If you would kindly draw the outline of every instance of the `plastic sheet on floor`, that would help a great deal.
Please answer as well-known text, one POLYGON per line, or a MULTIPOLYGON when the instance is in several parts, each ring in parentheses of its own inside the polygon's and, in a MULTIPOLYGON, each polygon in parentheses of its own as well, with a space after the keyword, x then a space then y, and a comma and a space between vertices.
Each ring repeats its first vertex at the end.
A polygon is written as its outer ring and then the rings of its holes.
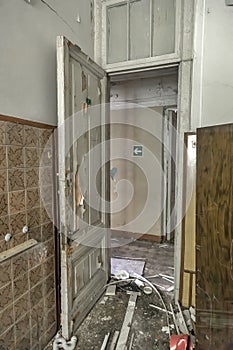
POLYGON ((146 261, 137 259, 137 260, 132 259, 118 258, 111 258, 111 274, 114 275, 118 272, 121 271, 127 271, 131 277, 135 275, 135 273, 141 276, 143 275, 143 273, 145 265, 145 262, 146 261))

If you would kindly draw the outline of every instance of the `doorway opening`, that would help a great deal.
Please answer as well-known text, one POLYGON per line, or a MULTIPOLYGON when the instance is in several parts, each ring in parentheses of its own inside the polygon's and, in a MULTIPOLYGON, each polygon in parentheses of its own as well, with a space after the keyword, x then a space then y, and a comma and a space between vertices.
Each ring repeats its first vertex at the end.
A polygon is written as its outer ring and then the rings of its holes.
MULTIPOLYGON (((115 75, 110 78, 110 119, 111 125, 110 129, 111 143, 110 155, 111 195, 111 237, 113 249, 113 254, 126 255, 127 245, 137 240, 139 245, 143 241, 156 243, 168 242, 173 244, 176 218, 175 213, 175 196, 176 186, 175 182, 176 170, 176 146, 178 75, 177 67, 159 69, 147 72, 141 72, 115 75)), ((132 256, 134 250, 129 248, 132 256)))
MULTIPOLYGON (((110 333, 109 344, 113 342, 115 331, 121 329, 129 297, 127 293, 137 290, 135 280, 131 283, 130 278, 140 274, 158 288, 166 302, 172 301, 174 286, 174 243, 175 208, 176 142, 178 72, 176 68, 168 69, 114 76, 110 82, 110 165, 111 239, 111 271, 112 279, 110 283, 114 283, 118 277, 119 281, 114 296, 104 294, 79 329, 79 340, 78 349, 87 348, 89 344, 100 340, 100 347, 106 335, 110 333), (87 344, 85 335, 88 328, 93 330, 89 336, 90 343, 87 344)), ((163 310, 158 313, 150 306, 161 307, 161 301, 156 298, 156 293, 146 295, 142 286, 137 289, 141 294, 138 300, 127 342, 127 348, 138 349, 156 349, 165 350, 169 341, 168 335, 161 331, 166 321, 166 314, 163 310)))

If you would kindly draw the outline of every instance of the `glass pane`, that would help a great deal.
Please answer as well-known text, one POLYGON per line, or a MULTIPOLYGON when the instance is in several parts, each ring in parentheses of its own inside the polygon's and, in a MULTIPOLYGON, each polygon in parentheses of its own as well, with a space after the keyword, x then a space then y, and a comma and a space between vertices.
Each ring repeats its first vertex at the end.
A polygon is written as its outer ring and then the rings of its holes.
POLYGON ((138 59, 143 58, 150 57, 150 0, 135 0, 130 3, 130 59, 138 59))
POLYGON ((175 19, 176 15, 175 4, 175 0, 153 0, 153 56, 162 55, 176 52, 175 51, 175 19))
POLYGON ((126 4, 114 6, 107 9, 107 63, 112 63, 119 62, 127 60, 127 6, 126 4))

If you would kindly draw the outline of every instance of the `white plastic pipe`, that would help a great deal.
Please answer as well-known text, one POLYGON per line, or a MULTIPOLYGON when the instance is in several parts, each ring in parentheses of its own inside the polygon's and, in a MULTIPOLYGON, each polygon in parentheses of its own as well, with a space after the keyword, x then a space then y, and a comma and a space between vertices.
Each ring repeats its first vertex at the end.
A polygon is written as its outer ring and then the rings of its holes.
POLYGON ((77 337, 75 336, 72 337, 70 341, 66 341, 63 337, 58 334, 55 338, 54 342, 53 343, 53 350, 63 349, 66 350, 74 350, 76 346, 77 342, 77 337))

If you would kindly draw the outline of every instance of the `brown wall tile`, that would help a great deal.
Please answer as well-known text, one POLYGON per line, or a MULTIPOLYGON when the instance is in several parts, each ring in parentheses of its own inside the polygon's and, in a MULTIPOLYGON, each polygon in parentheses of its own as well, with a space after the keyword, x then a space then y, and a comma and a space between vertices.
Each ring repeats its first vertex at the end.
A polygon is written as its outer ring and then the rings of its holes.
MULTIPOLYGON (((53 289, 45 298, 45 309, 47 313, 49 311, 47 310, 51 310, 50 309, 55 307, 55 292, 53 289)), ((55 320, 52 322, 53 323, 55 320)))
POLYGON ((39 132, 39 147, 42 148, 51 148, 52 146, 52 139, 51 134, 52 136, 52 131, 47 129, 41 129, 39 132))
POLYGON ((7 167, 7 159, 6 146, 0 146, 0 169, 8 168, 7 167))
POLYGON ((14 192, 11 192, 9 195, 10 213, 10 214, 14 214, 18 212, 21 212, 25 210, 25 191, 18 191, 14 192))
POLYGON ((38 266, 37 267, 32 269, 33 270, 30 270, 29 274, 30 288, 33 288, 36 284, 40 283, 43 277, 42 268, 42 266, 40 265, 38 266))
POLYGON ((31 330, 30 334, 31 338, 31 347, 33 350, 34 346, 38 346, 34 348, 37 349, 35 350, 39 349, 39 336, 38 325, 36 324, 31 330))
POLYGON ((47 257, 49 257, 55 254, 54 241, 54 239, 50 239, 50 240, 45 242, 44 245, 46 247, 47 253, 47 257))
POLYGON ((41 209, 41 223, 43 224, 50 223, 52 221, 53 215, 53 207, 52 203, 43 203, 43 207, 41 209))
POLYGON ((28 189, 26 193, 27 203, 26 201, 27 209, 31 209, 35 207, 39 207, 40 205, 40 197, 39 188, 36 188, 32 189, 28 189))
POLYGON ((30 306, 29 301, 29 294, 28 292, 25 294, 15 302, 14 301, 14 306, 15 322, 16 322, 24 316, 28 311, 30 306))
POLYGON ((10 259, 6 261, 2 263, 1 262, 0 269, 0 288, 1 288, 7 284, 11 281, 11 275, 12 277, 11 270, 11 261, 10 259))
POLYGON ((6 216, 8 213, 8 194, 6 193, 2 194, 0 194, 0 216, 6 216))
POLYGON ((13 311, 13 305, 11 305, 4 310, 5 311, 0 312, 0 318, 1 322, 0 333, 4 333, 6 331, 14 324, 13 311))
POLYGON ((40 243, 42 241, 41 230, 41 226, 39 226, 37 227, 29 228, 29 237, 30 239, 34 239, 40 243))
POLYGON ((0 240, 0 252, 3 252, 11 248, 12 248, 12 240, 9 242, 5 242, 5 240, 0 240))
POLYGON ((25 175, 26 187, 29 188, 34 188, 34 187, 38 188, 39 186, 39 168, 29 168, 25 170, 25 175))
POLYGON ((48 223, 46 224, 45 224, 41 226, 42 230, 42 242, 44 242, 54 237, 54 228, 53 223, 48 223))
POLYGON ((30 339, 30 333, 27 333, 22 339, 17 341, 16 345, 16 349, 31 350, 30 339))
POLYGON ((23 146, 24 144, 24 127, 22 124, 12 123, 8 122, 10 123, 6 123, 6 143, 9 145, 16 145, 23 146))
POLYGON ((13 278, 16 279, 20 277, 22 275, 26 274, 28 270, 29 265, 28 264, 28 259, 27 252, 16 256, 12 258, 12 264, 13 278))
POLYGON ((13 170, 8 170, 8 175, 9 191, 13 191, 24 190, 25 186, 24 171, 24 169, 11 169, 13 170))
POLYGON ((39 166, 39 155, 38 148, 34 148, 32 147, 30 148, 25 148, 25 166, 28 167, 35 167, 39 166))
POLYGON ((29 267, 31 270, 34 266, 35 267, 40 264, 45 260, 47 256, 47 252, 46 247, 45 247, 41 244, 38 245, 34 247, 35 248, 30 249, 29 258, 29 267))
POLYGON ((45 330, 49 330, 50 326, 55 324, 56 318, 56 312, 55 305, 53 305, 53 308, 46 312, 45 315, 44 320, 45 330))
POLYGON ((52 168, 50 167, 41 167, 40 170, 40 186, 45 186, 52 185, 53 181, 53 177, 52 168))
POLYGON ((29 147, 39 147, 39 129, 34 127, 28 126, 25 125, 24 128, 25 146, 29 147))
POLYGON ((48 258, 43 262, 43 266, 42 264, 44 278, 48 278, 46 277, 51 276, 51 272, 53 274, 55 270, 55 258, 56 257, 52 256, 48 258))
POLYGON ((7 192, 8 188, 7 174, 7 170, 1 170, 0 173, 0 193, 7 192))
POLYGON ((44 148, 46 149, 41 148, 39 149, 40 155, 39 166, 42 167, 52 166, 53 156, 52 150, 50 149, 44 148))
POLYGON ((13 302, 12 289, 12 285, 13 284, 9 283, 8 284, 1 288, 0 291, 0 310, 2 310, 8 306, 13 302))
POLYGON ((5 144, 5 123, 4 121, 0 121, 0 144, 5 144))
POLYGON ((40 188, 41 202, 42 204, 51 203, 53 202, 53 187, 51 186, 41 186, 40 188))
MULTIPOLYGON (((15 328, 16 332, 16 342, 21 339, 28 333, 30 324, 29 323, 29 314, 27 314, 21 318, 16 324, 15 328)), ((30 334, 29 336, 29 341, 30 339, 30 334)))
POLYGON ((57 331, 57 327, 55 322, 48 330, 46 333, 46 338, 50 340, 53 338, 57 331))
POLYGON ((0 217, 0 240, 4 239, 5 235, 10 231, 9 226, 9 216, 3 216, 5 217, 0 217))
POLYGON ((12 350, 14 348, 15 342, 15 331, 14 326, 9 329, 3 334, 0 336, 0 340, 2 343, 2 349, 5 350, 12 350))
POLYGON ((26 224, 26 212, 22 212, 12 215, 10 215, 10 227, 11 231, 13 234, 22 233, 22 230, 23 228, 26 224))
POLYGON ((30 311, 30 315, 32 327, 34 327, 36 325, 38 326, 37 331, 38 335, 38 339, 40 335, 39 333, 40 329, 40 325, 43 321, 44 311, 44 302, 42 299, 38 304, 33 307, 31 305, 30 311))
POLYGON ((29 287, 28 276, 28 271, 26 274, 22 275, 18 278, 13 281, 13 290, 14 300, 18 299, 20 297, 28 291, 29 287))
POLYGON ((49 294, 54 288, 55 282, 55 276, 53 271, 44 281, 43 284, 44 282, 44 291, 45 295, 49 294))
POLYGON ((40 214, 39 216, 40 211, 40 208, 33 208, 35 209, 28 210, 27 213, 27 224, 30 230, 31 228, 32 230, 32 228, 40 225, 41 221, 40 214))
POLYGON ((24 167, 24 151, 23 147, 15 146, 7 146, 8 164, 8 168, 20 168, 24 167))
POLYGON ((32 307, 38 304, 43 298, 43 288, 42 288, 43 286, 42 282, 30 290, 30 297, 31 307, 32 307))
POLYGON ((22 233, 18 233, 18 234, 13 235, 12 240, 12 247, 14 247, 18 245, 23 243, 28 240, 28 238, 26 234, 22 233))

